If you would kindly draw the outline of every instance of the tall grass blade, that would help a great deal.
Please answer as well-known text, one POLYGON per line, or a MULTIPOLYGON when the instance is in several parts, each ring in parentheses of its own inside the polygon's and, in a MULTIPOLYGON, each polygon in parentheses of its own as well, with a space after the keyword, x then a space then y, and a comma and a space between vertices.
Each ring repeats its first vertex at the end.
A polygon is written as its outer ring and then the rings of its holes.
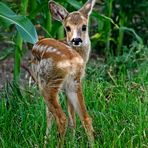
POLYGON ((120 27, 121 30, 132 32, 135 37, 140 44, 143 44, 143 41, 141 37, 136 33, 134 29, 126 27, 122 26, 124 27, 120 27))
POLYGON ((19 31, 16 36, 16 43, 15 50, 14 65, 14 80, 15 82, 19 82, 20 76, 20 70, 21 60, 22 46, 23 41, 21 37, 19 31))

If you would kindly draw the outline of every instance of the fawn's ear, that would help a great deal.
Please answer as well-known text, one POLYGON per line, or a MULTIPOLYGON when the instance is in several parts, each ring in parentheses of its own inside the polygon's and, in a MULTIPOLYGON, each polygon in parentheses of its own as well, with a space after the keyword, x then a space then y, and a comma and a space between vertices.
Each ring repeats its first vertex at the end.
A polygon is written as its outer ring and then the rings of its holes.
POLYGON ((59 21, 63 21, 66 17, 68 15, 68 11, 62 6, 55 2, 51 0, 50 2, 49 0, 49 7, 51 14, 53 18, 59 21))
POLYGON ((80 10, 79 10, 83 15, 88 16, 91 14, 93 7, 95 3, 95 0, 88 0, 80 10))

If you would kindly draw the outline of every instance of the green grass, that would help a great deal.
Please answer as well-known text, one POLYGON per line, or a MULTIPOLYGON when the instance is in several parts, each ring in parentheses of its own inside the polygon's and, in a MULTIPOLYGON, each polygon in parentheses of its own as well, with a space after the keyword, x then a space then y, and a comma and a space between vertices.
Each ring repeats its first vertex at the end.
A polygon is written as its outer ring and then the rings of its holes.
MULTIPOLYGON (((95 147, 106 148, 123 148, 128 147, 132 148, 139 147, 148 147, 148 67, 147 69, 148 61, 145 54, 143 54, 144 60, 139 62, 140 57, 132 61, 133 53, 126 62, 122 59, 123 57, 114 58, 108 64, 100 63, 96 61, 91 61, 87 67, 86 77, 83 86, 86 103, 89 113, 93 120, 93 124, 95 131, 95 147)), ((42 97, 40 96, 37 88, 33 86, 29 88, 18 89, 15 84, 9 83, 1 93, 0 108, 0 147, 5 148, 15 147, 19 148, 34 147, 43 147, 46 124, 45 113, 45 105, 42 97)), ((78 117, 77 118, 77 126, 75 138, 72 138, 71 129, 67 129, 65 144, 65 148, 78 147, 88 147, 88 141, 86 135, 78 117)), ((57 130, 54 122, 51 132, 51 137, 48 142, 48 147, 53 148, 57 145, 57 130)), ((60 94, 60 101, 65 112, 67 113, 66 108, 65 98, 63 94, 60 94)))

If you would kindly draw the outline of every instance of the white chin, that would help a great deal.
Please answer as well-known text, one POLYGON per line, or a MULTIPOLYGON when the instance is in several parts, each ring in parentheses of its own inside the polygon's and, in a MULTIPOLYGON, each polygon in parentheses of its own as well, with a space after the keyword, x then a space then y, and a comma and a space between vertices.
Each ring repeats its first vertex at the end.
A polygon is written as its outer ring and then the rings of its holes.
POLYGON ((80 43, 77 45, 76 46, 73 42, 72 46, 75 47, 81 47, 82 45, 82 43, 80 43))

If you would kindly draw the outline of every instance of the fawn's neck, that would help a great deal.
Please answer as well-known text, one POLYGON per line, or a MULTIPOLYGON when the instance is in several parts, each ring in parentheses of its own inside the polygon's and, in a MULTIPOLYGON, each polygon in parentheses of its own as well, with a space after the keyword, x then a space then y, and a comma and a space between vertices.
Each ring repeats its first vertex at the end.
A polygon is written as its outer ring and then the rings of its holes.
POLYGON ((88 61, 90 53, 91 46, 89 36, 88 34, 87 37, 85 41, 85 45, 84 43, 83 46, 79 47, 73 47, 73 49, 77 51, 83 59, 85 63, 85 65, 88 61))
POLYGON ((81 47, 73 47, 73 49, 77 51, 83 59, 85 63, 86 64, 89 58, 90 52, 90 43, 86 45, 81 47))

